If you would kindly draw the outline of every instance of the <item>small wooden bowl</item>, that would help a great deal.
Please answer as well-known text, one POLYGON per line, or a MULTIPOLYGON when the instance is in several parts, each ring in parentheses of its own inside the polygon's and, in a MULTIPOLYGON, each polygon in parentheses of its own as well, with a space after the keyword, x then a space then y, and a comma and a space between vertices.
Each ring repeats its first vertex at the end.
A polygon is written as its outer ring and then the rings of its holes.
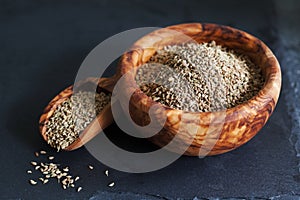
MULTIPOLYGON (((84 145, 97 135, 99 133, 113 122, 113 117, 111 111, 111 104, 107 104, 103 109, 89 125, 83 130, 78 138, 72 143, 68 146, 61 150, 65 150, 69 151, 77 149, 84 145)), ((39 129, 42 136, 45 141, 49 141, 46 134, 47 128, 46 124, 51 117, 58 106, 62 104, 62 103, 73 95, 73 91, 74 85, 71 85, 62 91, 51 100, 44 110, 39 120, 39 129)), ((114 85, 118 79, 116 75, 109 78, 103 78, 90 77, 84 80, 77 82, 76 86, 77 90, 88 91, 95 92, 92 90, 96 88, 96 92, 99 92, 112 93, 114 85)))
POLYGON ((197 132, 193 139, 191 145, 185 150, 185 155, 195 156, 214 155, 221 154, 233 150, 249 141, 266 123, 274 109, 279 97, 281 86, 281 73, 279 64, 276 58, 269 48, 261 41, 255 37, 245 32, 226 26, 211 24, 190 23, 192 24, 179 24, 155 31, 145 36, 139 40, 133 45, 132 50, 124 54, 121 59, 119 71, 122 75, 133 70, 132 77, 126 80, 126 92, 130 93, 135 90, 129 105, 131 116, 136 123, 144 125, 150 122, 148 112, 151 106, 159 104, 147 96, 140 90, 135 87, 134 78, 137 67, 147 62, 157 49, 161 49, 163 46, 188 42, 186 35, 199 43, 204 42, 209 42, 213 40, 218 44, 243 54, 249 56, 251 60, 261 68, 265 79, 265 84, 258 94, 248 101, 233 108, 218 112, 189 112, 173 109, 169 107, 161 105, 165 110, 164 114, 167 118, 163 128, 159 133, 149 139, 160 147, 167 145, 174 137, 178 132, 180 122, 183 127, 181 131, 180 142, 174 147, 168 150, 177 152, 186 147, 196 126, 197 132), (183 34, 170 34, 170 30, 179 32, 183 34))

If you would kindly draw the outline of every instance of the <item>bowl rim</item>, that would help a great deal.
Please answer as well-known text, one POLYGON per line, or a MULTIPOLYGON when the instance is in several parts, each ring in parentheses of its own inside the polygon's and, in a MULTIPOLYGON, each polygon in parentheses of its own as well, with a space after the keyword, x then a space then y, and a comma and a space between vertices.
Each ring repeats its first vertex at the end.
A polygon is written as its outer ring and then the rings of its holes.
POLYGON ((242 111, 245 106, 249 106, 254 108, 254 110, 258 111, 264 107, 272 101, 273 105, 269 113, 272 113, 276 104, 278 100, 281 88, 281 72, 280 65, 276 57, 271 50, 266 44, 256 37, 242 30, 237 29, 229 26, 216 24, 212 23, 183 23, 169 26, 154 31, 144 36, 135 42, 132 46, 131 50, 124 53, 120 59, 119 72, 121 76, 125 73, 127 69, 133 69, 128 67, 128 60, 132 60, 131 59, 133 55, 132 51, 136 51, 140 41, 147 39, 147 37, 151 38, 156 32, 164 29, 169 29, 177 31, 186 27, 199 28, 199 34, 208 27, 213 27, 215 28, 227 30, 238 34, 242 34, 249 39, 256 41, 256 45, 261 47, 262 51, 261 54, 263 54, 266 59, 265 63, 269 65, 271 71, 269 75, 264 75, 265 81, 263 86, 255 96, 248 100, 238 105, 231 108, 215 111, 202 112, 202 111, 195 112, 183 110, 172 108, 168 106, 153 100, 144 93, 138 88, 135 94, 140 99, 147 98, 147 103, 141 102, 145 107, 150 107, 156 104, 161 106, 165 109, 169 111, 173 111, 175 113, 203 115, 203 116, 214 115, 218 116, 225 112, 226 112, 226 121, 234 120, 232 118, 233 114, 235 119, 239 118, 243 116, 236 112, 242 111), (258 103, 263 103, 257 107, 258 103))

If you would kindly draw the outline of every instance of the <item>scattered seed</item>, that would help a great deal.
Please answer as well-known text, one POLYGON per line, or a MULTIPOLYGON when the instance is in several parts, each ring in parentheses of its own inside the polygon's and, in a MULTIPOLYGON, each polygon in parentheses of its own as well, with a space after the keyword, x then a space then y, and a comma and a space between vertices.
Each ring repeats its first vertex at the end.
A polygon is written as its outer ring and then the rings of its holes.
POLYGON ((68 184, 67 183, 67 178, 65 178, 61 183, 64 185, 68 184))
POLYGON ((35 152, 35 156, 38 157, 39 155, 39 153, 37 152, 35 152))
POLYGON ((77 190, 77 192, 80 192, 82 189, 82 187, 78 187, 77 190))
POLYGON ((31 179, 30 182, 31 185, 36 185, 37 183, 37 182, 31 179))
POLYGON ((109 187, 113 187, 115 184, 114 182, 110 182, 112 183, 108 184, 109 187))
MULTIPOLYGON (((34 168, 39 171, 40 171, 43 176, 38 178, 38 180, 40 180, 42 184, 46 184, 48 183, 50 178, 56 178, 58 183, 60 183, 63 189, 68 189, 66 188, 72 187, 72 188, 76 187, 75 182, 79 180, 79 176, 76 176, 74 179, 70 173, 68 172, 70 171, 68 166, 62 167, 60 167, 60 164, 54 163, 42 163, 44 162, 38 163, 34 161, 31 161, 31 164, 36 167, 34 168)), ((37 184, 37 182, 33 180, 28 181, 33 185, 37 184)), ((31 174, 32 172, 31 170, 27 170, 27 173, 31 174)))
POLYGON ((49 156, 48 158, 49 160, 53 160, 54 158, 54 156, 49 156))
POLYGON ((105 170, 105 175, 108 176, 109 175, 109 171, 107 170, 105 170))
POLYGON ((46 151, 42 150, 41 149, 40 154, 46 154, 46 151))
POLYGON ((88 166, 90 170, 93 170, 95 168, 91 165, 88 166))

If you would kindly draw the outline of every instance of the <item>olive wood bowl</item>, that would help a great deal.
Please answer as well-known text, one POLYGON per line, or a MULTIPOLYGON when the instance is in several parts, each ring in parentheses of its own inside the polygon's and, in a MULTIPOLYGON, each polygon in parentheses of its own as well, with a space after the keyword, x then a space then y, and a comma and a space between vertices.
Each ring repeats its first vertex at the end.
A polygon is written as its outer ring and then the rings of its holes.
POLYGON ((174 147, 168 150, 175 152, 179 152, 188 145, 188 149, 184 149, 185 155, 194 156, 217 155, 233 150, 249 141, 266 123, 274 109, 279 97, 281 86, 281 73, 279 64, 276 58, 270 49, 261 41, 257 38, 243 31, 226 26, 213 24, 189 23, 191 24, 180 24, 157 30, 143 37, 133 44, 131 50, 124 54, 120 61, 119 72, 123 75, 129 72, 133 75, 125 80, 126 81, 124 93, 133 94, 129 104, 130 114, 132 118, 137 124, 146 125, 150 121, 148 113, 151 106, 160 105, 164 110, 164 115, 158 108, 157 113, 157 117, 166 117, 166 120, 161 131, 155 135, 149 138, 153 143, 161 147, 166 146, 178 133, 180 123, 180 139, 174 147), (237 106, 223 111, 213 112, 187 112, 170 108, 154 101, 140 90, 136 88, 136 84, 134 78, 137 68, 148 61, 157 49, 161 49, 166 45, 180 44, 188 41, 186 36, 194 40, 199 43, 204 42, 209 42, 213 40, 218 44, 248 56, 252 61, 261 68, 265 82, 258 94, 249 100, 237 106), (182 33, 180 34, 170 34, 170 30, 182 33), (191 142, 190 137, 194 137, 191 142), (196 134, 193 132, 196 128, 196 134))

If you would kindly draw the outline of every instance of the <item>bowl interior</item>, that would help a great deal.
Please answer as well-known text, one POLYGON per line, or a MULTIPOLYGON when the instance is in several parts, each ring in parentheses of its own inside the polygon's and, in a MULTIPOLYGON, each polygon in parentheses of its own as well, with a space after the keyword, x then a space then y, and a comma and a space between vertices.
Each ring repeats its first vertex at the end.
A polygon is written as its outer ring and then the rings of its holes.
MULTIPOLYGON (((245 32, 226 26, 211 24, 201 24, 195 23, 193 24, 183 24, 172 26, 155 31, 145 36, 136 42, 131 49, 132 50, 124 55, 121 61, 121 74, 125 74, 128 70, 132 70, 132 75, 128 81, 128 83, 133 83, 138 67, 145 63, 155 54, 156 50, 161 49, 167 45, 181 44, 189 42, 196 42, 198 43, 215 41, 219 45, 226 47, 235 51, 238 53, 248 56, 251 60, 253 62, 262 69, 263 76, 265 80, 264 85, 260 92, 257 96, 269 94, 267 95, 274 97, 276 102, 277 101, 279 93, 270 91, 276 82, 279 88, 280 88, 281 79, 280 68, 278 63, 275 57, 269 48, 261 41, 255 37, 245 32)), ((150 99, 146 104, 154 104, 150 99)))

